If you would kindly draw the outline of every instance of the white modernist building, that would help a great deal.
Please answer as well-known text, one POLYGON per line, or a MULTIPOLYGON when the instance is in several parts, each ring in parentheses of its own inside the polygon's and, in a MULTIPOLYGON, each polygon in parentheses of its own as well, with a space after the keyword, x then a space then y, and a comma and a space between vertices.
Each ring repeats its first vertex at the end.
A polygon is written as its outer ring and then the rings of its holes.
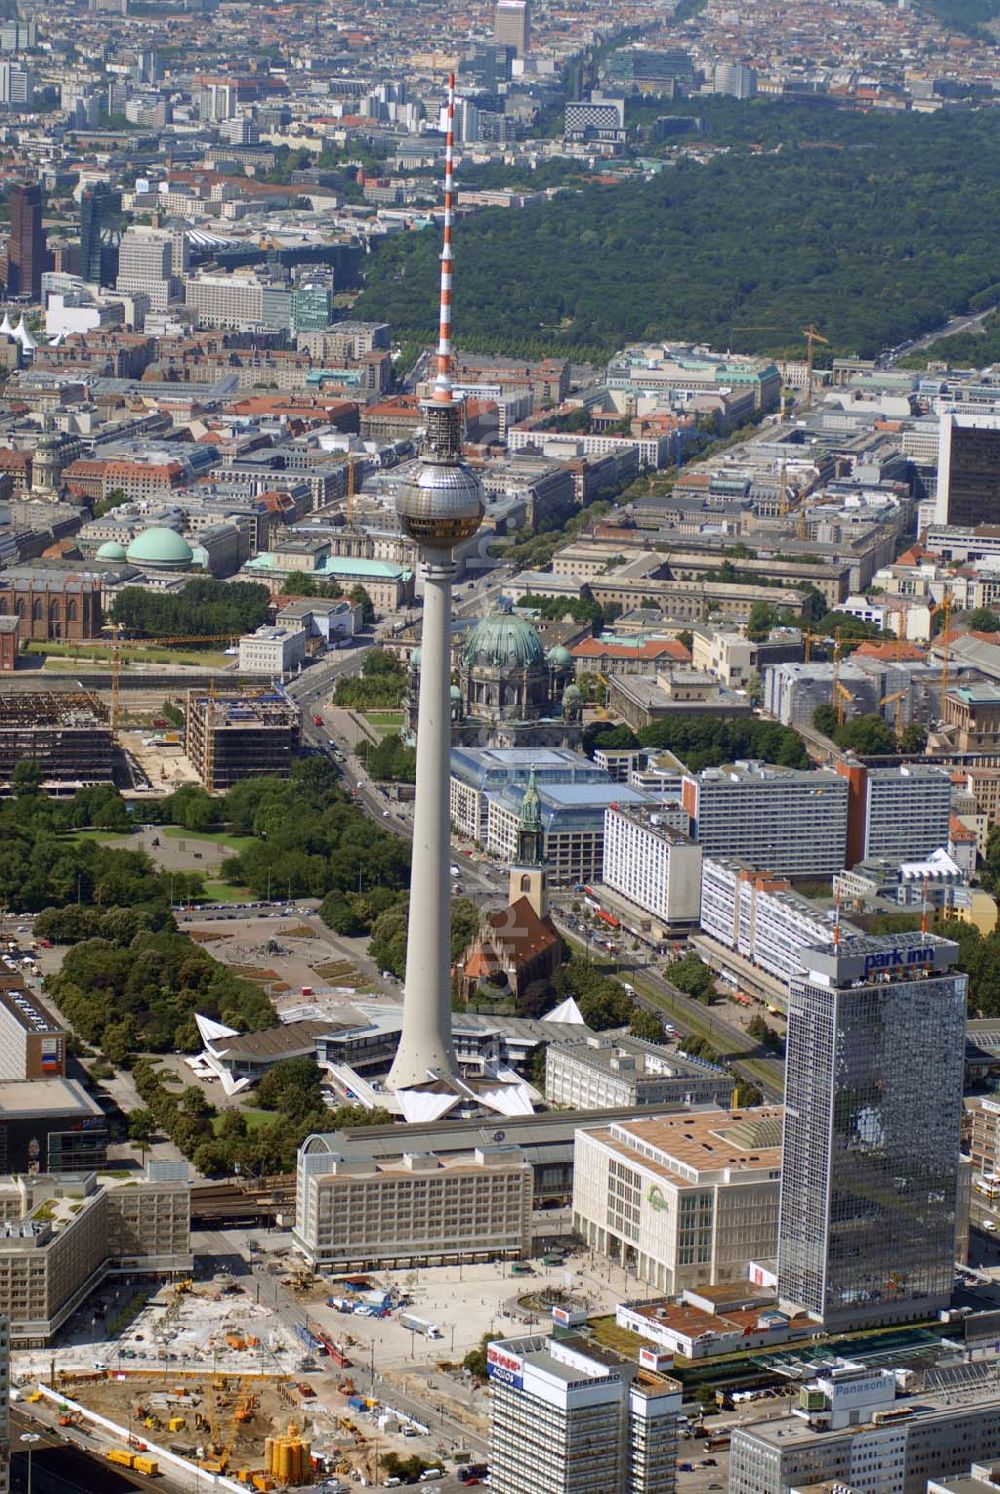
POLYGON ((830 770, 794 770, 755 761, 745 761, 687 776, 682 787, 682 802, 694 824, 693 834, 706 856, 729 855, 781 876, 828 877, 841 870, 845 863, 848 809, 848 785, 846 780, 830 770))
POLYGON ((666 823, 662 809, 649 805, 625 806, 615 802, 606 809, 604 823, 603 880, 606 885, 665 925, 690 925, 697 922, 700 904, 702 849, 685 834, 666 823))
POLYGON ((487 1348, 487 1370, 493 1393, 489 1484, 501 1494, 671 1494, 676 1486, 677 1422, 683 1397, 679 1382, 623 1360, 576 1336, 557 1340, 537 1335, 527 1338, 493 1341, 487 1348))
POLYGON ((665 1116, 577 1132, 573 1190, 573 1228, 594 1249, 611 1257, 668 1296, 689 1289, 745 1280, 749 1262, 773 1257, 777 1247, 782 1115, 780 1106, 741 1111, 719 1110, 665 1116))

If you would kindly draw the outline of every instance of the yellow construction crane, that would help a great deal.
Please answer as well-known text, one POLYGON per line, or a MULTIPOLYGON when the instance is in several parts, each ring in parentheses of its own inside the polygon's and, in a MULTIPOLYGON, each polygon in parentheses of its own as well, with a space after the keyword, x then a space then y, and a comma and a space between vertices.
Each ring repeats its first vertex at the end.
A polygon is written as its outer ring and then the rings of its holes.
POLYGON ((812 322, 803 330, 802 335, 806 338, 807 346, 807 403, 811 403, 813 395, 813 380, 814 346, 817 342, 824 345, 829 345, 829 340, 822 335, 812 322))
POLYGON ((845 718, 845 703, 853 703, 855 696, 838 680, 834 687, 834 706, 836 713, 838 726, 843 725, 845 718))
POLYGON ((879 702, 880 707, 895 703, 895 722, 894 727, 897 738, 901 737, 903 726, 903 703, 909 696, 909 691, 904 689, 885 695, 879 702))
POLYGON ((839 676, 841 657, 841 629, 837 628, 833 634, 834 648, 832 658, 831 697, 831 704, 837 709, 838 697, 838 690, 840 685, 839 676))
POLYGON ((930 611, 931 622, 938 612, 942 612, 943 618, 941 637, 943 642, 942 653, 942 663, 939 704, 939 715, 942 722, 945 718, 945 703, 949 686, 950 664, 950 619, 953 606, 953 600, 950 592, 930 611))
POLYGON ((787 462, 782 460, 780 471, 778 496, 779 500, 779 516, 783 519, 788 516, 788 505, 787 462))
MULTIPOLYGON (((120 723, 120 682, 122 663, 122 638, 123 624, 113 622, 110 627, 112 633, 111 648, 111 727, 116 731, 120 723)), ((235 635, 171 635, 163 637, 127 640, 137 646, 148 647, 196 644, 225 643, 228 648, 236 642, 235 635)), ((209 687, 214 691, 214 678, 209 687)))

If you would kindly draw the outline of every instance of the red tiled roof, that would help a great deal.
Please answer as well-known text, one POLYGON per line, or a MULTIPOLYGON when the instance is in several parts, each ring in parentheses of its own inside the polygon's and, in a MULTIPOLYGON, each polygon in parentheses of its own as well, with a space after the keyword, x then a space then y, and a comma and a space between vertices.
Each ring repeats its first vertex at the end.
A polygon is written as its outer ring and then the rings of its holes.
POLYGON ((863 642, 854 652, 856 656, 877 659, 887 662, 922 661, 926 658, 926 649, 906 641, 887 641, 882 643, 874 642, 863 642))
POLYGON ((574 658, 609 658, 654 660, 667 658, 681 663, 690 662, 691 652, 677 639, 654 639, 634 644, 616 644, 603 642, 598 638, 587 638, 574 645, 569 651, 574 658))

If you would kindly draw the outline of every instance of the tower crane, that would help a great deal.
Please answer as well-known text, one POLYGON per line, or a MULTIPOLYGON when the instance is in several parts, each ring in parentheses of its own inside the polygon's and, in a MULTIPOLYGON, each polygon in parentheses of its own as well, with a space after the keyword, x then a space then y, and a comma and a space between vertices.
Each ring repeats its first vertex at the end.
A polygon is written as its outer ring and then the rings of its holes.
POLYGON ((949 686, 950 666, 950 619, 953 606, 953 600, 950 591, 930 612, 931 621, 937 613, 941 611, 943 619, 941 636, 942 640, 942 663, 939 702, 939 718, 943 722, 945 718, 945 703, 949 686))
POLYGON ((880 707, 895 703, 894 722, 894 728, 897 739, 901 736, 903 725, 903 702, 907 699, 909 694, 908 690, 903 689, 883 696, 879 702, 880 707))
POLYGON ((845 704, 853 703, 854 695, 838 679, 834 686, 834 699, 833 703, 835 708, 838 726, 843 725, 845 718, 845 704))
MULTIPOLYGON (((120 723, 120 681, 122 665, 122 635, 124 624, 113 622, 110 626, 112 635, 110 648, 111 660, 111 700, 110 723, 113 730, 117 730, 120 723)), ((146 647, 198 644, 225 643, 227 647, 235 643, 235 635, 170 635, 156 638, 129 640, 140 646, 146 647)))
POLYGON ((810 323, 808 327, 803 330, 802 335, 806 338, 807 346, 807 403, 811 403, 813 395, 813 380, 814 346, 817 342, 824 345, 829 345, 829 340, 822 335, 814 323, 810 323))

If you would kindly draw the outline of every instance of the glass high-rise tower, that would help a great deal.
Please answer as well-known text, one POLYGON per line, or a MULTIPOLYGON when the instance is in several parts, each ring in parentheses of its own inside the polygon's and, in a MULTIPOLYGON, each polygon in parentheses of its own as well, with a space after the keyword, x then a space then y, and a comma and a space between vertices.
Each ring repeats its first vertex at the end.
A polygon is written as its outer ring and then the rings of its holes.
POLYGON ((800 952, 805 971, 790 982, 786 1068, 786 1106, 779 1222, 778 1289, 782 1302, 800 1307, 828 1327, 845 1328, 931 1316, 950 1299, 954 1273, 964 1055, 967 976, 950 970, 959 951, 956 943, 931 935, 907 933, 884 937, 855 937, 800 952))

